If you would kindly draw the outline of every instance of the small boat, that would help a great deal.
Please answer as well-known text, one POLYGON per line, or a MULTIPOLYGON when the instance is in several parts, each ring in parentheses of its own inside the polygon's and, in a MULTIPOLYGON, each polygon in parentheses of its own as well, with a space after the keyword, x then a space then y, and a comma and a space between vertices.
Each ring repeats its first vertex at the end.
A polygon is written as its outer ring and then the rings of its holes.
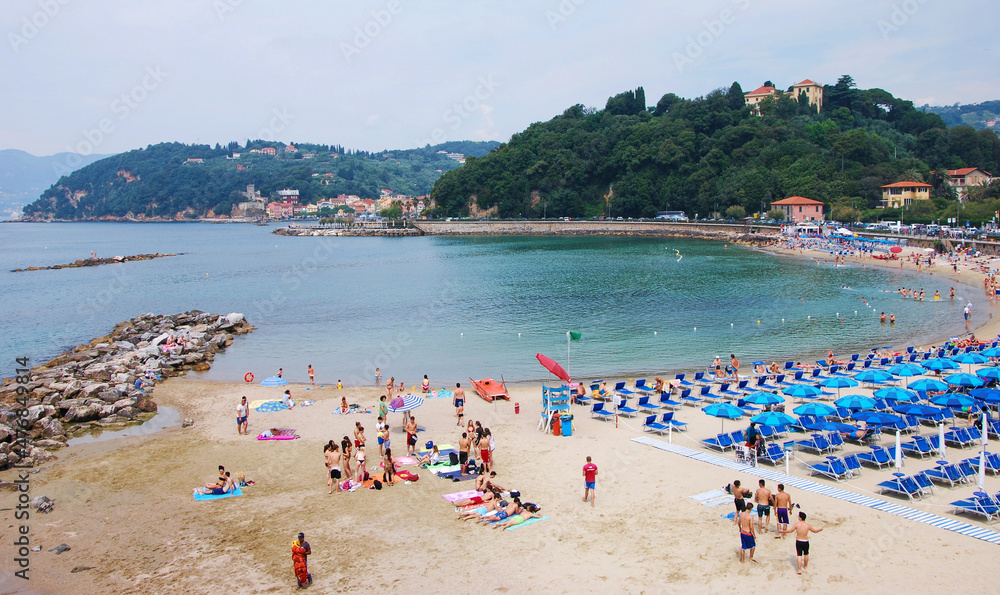
POLYGON ((506 389, 505 384, 502 380, 499 383, 491 378, 477 380, 470 378, 473 386, 481 397, 490 403, 496 399, 504 399, 509 401, 509 396, 506 389))

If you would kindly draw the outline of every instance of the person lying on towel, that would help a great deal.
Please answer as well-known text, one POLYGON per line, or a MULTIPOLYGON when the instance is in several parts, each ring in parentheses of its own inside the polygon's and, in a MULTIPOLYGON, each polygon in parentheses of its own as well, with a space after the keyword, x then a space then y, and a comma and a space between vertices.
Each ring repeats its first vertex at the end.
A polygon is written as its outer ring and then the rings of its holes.
POLYGON ((513 515, 507 519, 495 525, 494 528, 498 528, 505 530, 516 525, 518 525, 531 518, 541 518, 541 515, 537 506, 533 504, 526 504, 522 510, 517 514, 513 515))
POLYGON ((230 471, 225 472, 225 479, 221 483, 209 484, 203 487, 195 488, 195 492, 204 495, 220 495, 228 493, 232 491, 234 487, 234 483, 230 475, 230 471))

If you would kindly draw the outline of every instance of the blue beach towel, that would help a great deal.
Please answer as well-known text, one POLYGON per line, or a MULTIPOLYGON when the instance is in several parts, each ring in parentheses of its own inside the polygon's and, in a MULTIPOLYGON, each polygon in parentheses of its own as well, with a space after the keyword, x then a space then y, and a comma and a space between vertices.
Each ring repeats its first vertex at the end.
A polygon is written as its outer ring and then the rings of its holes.
POLYGON ((512 526, 503 530, 507 531, 514 530, 543 521, 547 520, 550 518, 544 515, 543 517, 533 517, 526 520, 520 524, 512 526))
POLYGON ((213 500, 218 499, 234 497, 243 495, 243 494, 239 486, 236 486, 233 492, 222 494, 216 495, 212 494, 206 495, 194 493, 194 499, 197 501, 213 500))

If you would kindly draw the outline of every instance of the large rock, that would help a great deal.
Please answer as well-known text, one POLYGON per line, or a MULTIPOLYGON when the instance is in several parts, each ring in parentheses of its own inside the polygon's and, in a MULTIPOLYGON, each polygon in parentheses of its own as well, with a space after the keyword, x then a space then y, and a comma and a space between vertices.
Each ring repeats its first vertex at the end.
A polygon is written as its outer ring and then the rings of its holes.
POLYGON ((41 435, 47 438, 64 435, 65 431, 64 427, 60 421, 53 417, 48 417, 40 420, 40 425, 41 435))
POLYGON ((136 401, 135 408, 142 412, 148 413, 157 411, 157 407, 156 403, 151 400, 147 397, 144 397, 136 401))
POLYGON ((138 414, 137 410, 130 406, 115 410, 114 415, 118 416, 118 417, 131 420, 138 414))
POLYGON ((10 427, 5 425, 0 424, 0 443, 4 443, 8 441, 12 440, 15 434, 14 430, 10 427))
POLYGON ((225 316, 227 322, 231 325, 235 325, 243 322, 246 319, 242 313, 231 313, 225 316))
POLYGON ((90 421, 98 419, 100 412, 100 407, 92 405, 85 405, 83 406, 74 406, 69 408, 63 416, 63 422, 71 423, 90 421))
POLYGON ((114 346, 120 350, 131 351, 135 350, 135 345, 130 342, 126 341, 115 341, 114 346))
POLYGON ((132 407, 136 403, 136 399, 132 398, 123 398, 113 404, 113 407, 116 411, 126 407, 132 407))
POLYGON ((77 398, 97 398, 101 392, 107 391, 110 387, 107 383, 91 383, 83 386, 77 398))
POLYGON ((98 398, 107 403, 113 403, 117 401, 122 397, 122 393, 116 389, 108 389, 110 390, 103 391, 98 394, 98 398))

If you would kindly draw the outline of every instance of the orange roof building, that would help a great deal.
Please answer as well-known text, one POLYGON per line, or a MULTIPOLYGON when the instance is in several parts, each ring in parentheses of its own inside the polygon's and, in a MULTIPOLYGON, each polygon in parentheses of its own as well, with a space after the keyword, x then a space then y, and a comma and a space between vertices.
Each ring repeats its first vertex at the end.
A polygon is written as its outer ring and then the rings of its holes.
POLYGON ((782 210, 785 214, 785 220, 796 223, 812 222, 824 220, 823 211, 824 202, 795 195, 781 200, 771 202, 771 208, 774 210, 782 210))
MULTIPOLYGON (((787 93, 794 99, 798 100, 799 94, 805 94, 810 104, 816 106, 817 111, 822 110, 823 100, 823 86, 809 79, 805 79, 799 83, 793 85, 790 93, 787 93)), ((752 107, 754 112, 759 115, 759 104, 765 97, 774 97, 775 99, 785 94, 772 86, 762 86, 752 91, 744 94, 745 104, 752 107)))
POLYGON ((882 186, 883 195, 882 202, 883 208, 899 208, 903 206, 909 205, 918 200, 929 200, 931 185, 926 183, 911 181, 902 181, 882 186))

